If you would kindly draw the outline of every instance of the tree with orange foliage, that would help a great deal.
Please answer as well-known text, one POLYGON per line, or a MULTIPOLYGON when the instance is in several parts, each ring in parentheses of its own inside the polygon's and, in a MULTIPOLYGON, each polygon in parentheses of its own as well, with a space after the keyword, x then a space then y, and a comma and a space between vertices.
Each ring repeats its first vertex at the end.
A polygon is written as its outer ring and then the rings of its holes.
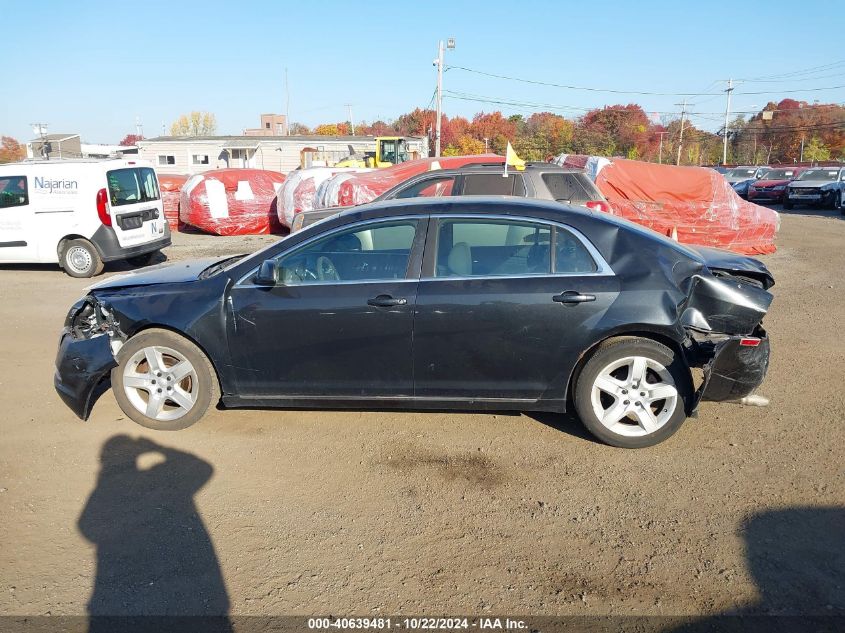
POLYGON ((26 151, 25 147, 12 137, 8 136, 2 136, 0 139, 0 163, 6 163, 17 162, 24 159, 26 156, 26 151))

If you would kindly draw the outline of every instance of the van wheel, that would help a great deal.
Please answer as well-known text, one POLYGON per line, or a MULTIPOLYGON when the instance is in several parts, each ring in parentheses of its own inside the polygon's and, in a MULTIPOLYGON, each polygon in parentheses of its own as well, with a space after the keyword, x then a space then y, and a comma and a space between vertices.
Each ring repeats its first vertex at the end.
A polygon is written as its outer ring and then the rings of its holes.
POLYGON ((152 252, 127 258, 127 262, 132 265, 140 267, 148 265, 157 257, 160 252, 157 250, 152 252))
POLYGON ((73 239, 65 243, 60 256, 60 264, 68 275, 78 278, 88 278, 100 274, 104 268, 104 263, 92 243, 84 239, 73 239))
POLYGON ((205 354, 192 342, 170 331, 158 329, 144 330, 130 339, 121 348, 117 356, 118 366, 112 369, 111 377, 115 398, 125 414, 141 426, 158 430, 178 430, 186 428, 200 420, 210 406, 215 406, 221 397, 216 372, 205 354))
POLYGON ((602 344, 580 372, 575 390, 575 405, 580 418, 589 431, 599 439, 611 445, 626 448, 642 448, 662 442, 677 431, 686 418, 686 408, 692 396, 692 385, 688 370, 681 359, 668 347, 650 339, 633 337, 611 340, 602 344))

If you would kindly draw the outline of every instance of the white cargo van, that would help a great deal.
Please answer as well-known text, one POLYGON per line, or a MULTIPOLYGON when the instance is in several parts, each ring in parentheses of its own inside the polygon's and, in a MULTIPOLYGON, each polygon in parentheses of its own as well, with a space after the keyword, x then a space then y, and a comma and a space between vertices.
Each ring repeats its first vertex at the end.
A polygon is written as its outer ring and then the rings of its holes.
POLYGON ((137 265, 147 264, 155 253, 171 243, 170 232, 164 216, 156 173, 148 162, 133 160, 53 160, 49 161, 27 161, 0 166, 0 263, 57 263, 72 277, 90 277, 100 273, 105 262, 123 259, 137 265))

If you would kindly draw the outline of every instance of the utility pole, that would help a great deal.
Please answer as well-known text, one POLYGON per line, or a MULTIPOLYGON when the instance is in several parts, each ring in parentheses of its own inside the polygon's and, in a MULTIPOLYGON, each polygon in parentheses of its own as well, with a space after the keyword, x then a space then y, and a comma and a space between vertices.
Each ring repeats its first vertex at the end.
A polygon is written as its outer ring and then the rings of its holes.
POLYGON ((802 133, 800 151, 800 157, 799 162, 803 162, 804 145, 805 139, 805 135, 806 134, 802 133))
POLYGON ((663 140, 664 135, 665 135, 669 133, 665 131, 659 133, 659 164, 662 164, 663 140))
POLYGON ((488 153, 489 149, 489 139, 488 137, 484 137, 483 139, 485 144, 485 154, 488 153))
POLYGON ((348 113, 351 129, 351 135, 355 137, 355 129, 353 117, 352 112, 352 104, 345 104, 348 109, 348 113))
POLYGON ((38 123, 30 123, 34 134, 37 134, 41 140, 41 145, 39 151, 41 158, 49 160, 49 154, 47 151, 46 135, 47 131, 47 123, 38 123))
POLYGON ((729 79, 727 88, 725 91, 727 94, 727 100, 725 116, 725 120, 723 144, 723 165, 727 165, 727 150, 728 138, 729 118, 730 112, 731 94, 734 88, 733 87, 732 79, 729 79))
POLYGON ((288 78, 288 69, 289 68, 285 67, 285 82, 286 104, 286 119, 285 123, 286 131, 286 135, 289 136, 290 134, 290 119, 289 110, 290 100, 288 78))
MULTIPOLYGON (((441 153, 442 101, 442 87, 444 59, 444 42, 440 40, 438 46, 438 57, 433 63, 437 68, 436 110, 435 145, 435 157, 440 157, 441 153)), ((452 51, 455 47, 455 39, 449 38, 445 47, 452 51)))
POLYGON ((143 126, 141 122, 140 121, 140 117, 136 116, 136 135, 139 137, 143 137, 143 126))
POLYGON ((682 110, 681 117, 679 138, 677 156, 676 161, 676 165, 680 165, 681 156, 683 140, 683 136, 687 103, 685 98, 682 104, 674 104, 677 105, 682 106, 682 110))

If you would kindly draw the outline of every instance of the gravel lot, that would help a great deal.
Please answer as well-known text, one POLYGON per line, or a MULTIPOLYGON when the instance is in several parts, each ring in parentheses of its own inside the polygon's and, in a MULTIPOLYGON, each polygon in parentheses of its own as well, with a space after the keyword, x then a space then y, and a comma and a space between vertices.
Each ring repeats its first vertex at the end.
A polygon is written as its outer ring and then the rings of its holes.
MULTIPOLYGON (((651 449, 630 452, 595 443, 572 418, 550 415, 234 410, 213 412, 197 426, 174 434, 147 431, 124 417, 110 392, 99 400, 88 423, 78 421, 53 392, 52 379, 57 336, 68 307, 90 282, 70 278, 51 266, 0 268, 3 363, 0 367, 0 543, 0 614, 85 614, 96 583, 92 608, 114 613, 206 611, 239 614, 712 614, 730 612, 845 614, 845 344, 839 327, 845 322, 845 223, 836 212, 805 210, 784 214, 777 254, 763 258, 776 276, 775 301, 766 322, 774 347, 770 375, 759 392, 772 399, 768 408, 708 404, 669 441, 651 449)), ((171 260, 206 254, 252 251, 273 238, 225 238, 178 234, 168 255, 171 260)))

